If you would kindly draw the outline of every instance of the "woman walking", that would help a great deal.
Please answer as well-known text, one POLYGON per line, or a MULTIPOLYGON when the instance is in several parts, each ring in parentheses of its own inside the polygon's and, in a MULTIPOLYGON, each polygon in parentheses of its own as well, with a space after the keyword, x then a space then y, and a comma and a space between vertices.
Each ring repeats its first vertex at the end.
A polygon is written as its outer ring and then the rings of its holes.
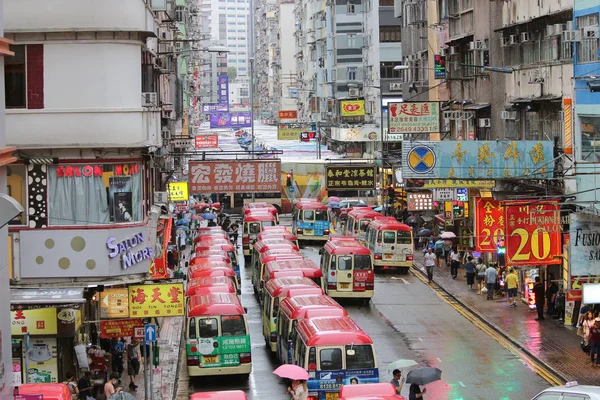
POLYGON ((456 246, 454 246, 451 251, 450 254, 450 264, 451 268, 450 272, 453 278, 453 279, 457 279, 457 276, 460 265, 460 260, 461 258, 456 246))
POLYGON ((469 290, 473 290, 473 288, 475 277, 476 267, 474 263, 473 262, 473 257, 468 255, 467 262, 465 265, 465 269, 467 278, 467 285, 469 286, 469 290))
POLYGON ((290 394, 292 400, 307 400, 308 396, 308 389, 307 384, 305 380, 293 380, 290 386, 287 390, 290 394))
POLYGON ((480 295, 482 294, 482 289, 484 286, 484 281, 486 277, 486 273, 487 267, 484 263, 482 257, 479 257, 477 261, 476 270, 476 276, 478 292, 477 294, 480 295))

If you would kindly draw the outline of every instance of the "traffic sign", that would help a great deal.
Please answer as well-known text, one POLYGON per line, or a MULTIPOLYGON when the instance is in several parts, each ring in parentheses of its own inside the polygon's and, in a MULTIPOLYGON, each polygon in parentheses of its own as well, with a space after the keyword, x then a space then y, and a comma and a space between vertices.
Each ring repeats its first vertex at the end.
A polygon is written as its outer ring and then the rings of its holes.
POLYGON ((293 186, 291 187, 288 188, 288 189, 290 193, 293 193, 295 190, 293 186))
POLYGON ((144 327, 139 327, 134 328, 134 337, 139 338, 144 338, 145 336, 145 331, 144 327))
POLYGON ((145 341, 148 342, 152 342, 156 341, 156 325, 154 324, 148 324, 144 326, 145 332, 145 341))

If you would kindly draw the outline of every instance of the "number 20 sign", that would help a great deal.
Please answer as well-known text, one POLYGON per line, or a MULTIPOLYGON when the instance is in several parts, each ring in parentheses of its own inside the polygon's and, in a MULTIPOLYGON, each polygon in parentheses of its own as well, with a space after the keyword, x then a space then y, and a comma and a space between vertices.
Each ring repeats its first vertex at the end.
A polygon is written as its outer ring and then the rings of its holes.
POLYGON ((495 200, 491 198, 484 198, 478 197, 475 200, 476 216, 476 250, 480 252, 497 252, 497 244, 499 240, 504 238, 504 210, 499 200, 495 200))
POLYGON ((534 200, 517 202, 511 201, 503 202, 506 235, 505 239, 506 253, 506 263, 510 266, 527 266, 557 264, 562 263, 561 253, 561 239, 560 206, 558 202, 554 201, 538 202, 534 200))

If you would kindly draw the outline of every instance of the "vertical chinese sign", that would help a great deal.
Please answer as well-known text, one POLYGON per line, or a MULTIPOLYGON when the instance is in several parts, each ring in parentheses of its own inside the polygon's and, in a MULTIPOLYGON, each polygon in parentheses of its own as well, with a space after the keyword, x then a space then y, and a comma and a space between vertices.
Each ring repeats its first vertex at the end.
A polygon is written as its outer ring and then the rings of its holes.
POLYGON ((503 202, 506 234, 505 240, 506 254, 506 262, 508 266, 531 266, 555 264, 562 264, 562 249, 560 215, 560 204, 556 201, 507 201, 503 202))
POLYGON ((135 285, 129 286, 129 313, 131 318, 169 316, 180 316, 184 315, 184 297, 183 284, 178 283, 176 284, 135 285))
POLYGON ((281 182, 280 178, 281 170, 281 164, 279 160, 275 161, 251 160, 237 160, 235 161, 204 161, 200 162, 192 161, 189 162, 189 177, 190 191, 193 193, 217 193, 228 192, 241 193, 264 192, 281 192, 281 182))
POLYGON ((476 215, 475 223, 476 239, 476 250, 479 252, 496 252, 498 241, 504 237, 505 218, 504 213, 504 209, 499 200, 494 200, 491 198, 486 198, 476 197, 475 201, 476 215))

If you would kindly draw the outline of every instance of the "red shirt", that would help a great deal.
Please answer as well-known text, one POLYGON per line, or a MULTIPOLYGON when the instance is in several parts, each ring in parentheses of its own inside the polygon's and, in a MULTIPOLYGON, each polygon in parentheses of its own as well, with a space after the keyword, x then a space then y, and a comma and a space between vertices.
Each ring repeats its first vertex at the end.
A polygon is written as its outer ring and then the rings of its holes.
POLYGON ((590 342, 600 342, 600 327, 599 327, 596 325, 590 329, 590 342))

